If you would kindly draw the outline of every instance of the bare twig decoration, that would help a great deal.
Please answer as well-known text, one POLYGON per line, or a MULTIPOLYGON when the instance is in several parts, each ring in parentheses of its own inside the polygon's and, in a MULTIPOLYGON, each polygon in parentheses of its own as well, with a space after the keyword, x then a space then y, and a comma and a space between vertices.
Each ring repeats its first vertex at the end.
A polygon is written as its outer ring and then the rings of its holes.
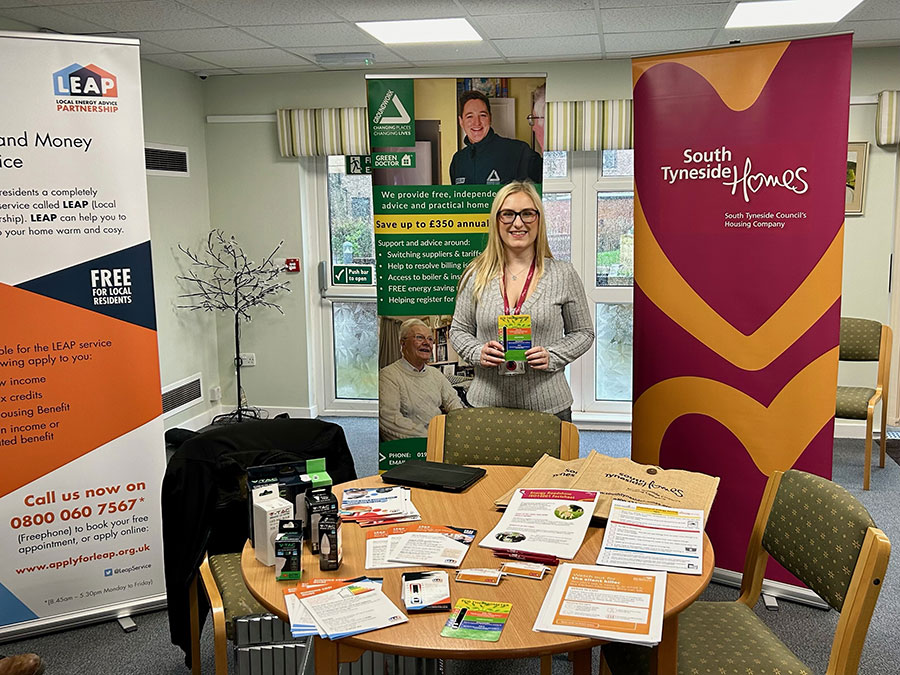
POLYGON ((245 407, 241 381, 240 334, 240 321, 251 321, 250 309, 257 307, 270 307, 284 314, 280 306, 271 300, 274 296, 282 291, 289 292, 289 282, 277 282, 281 270, 272 260, 283 244, 283 240, 261 263, 255 263, 248 258, 233 236, 227 237, 219 228, 209 232, 205 245, 196 252, 180 244, 178 248, 190 259, 191 267, 185 275, 177 275, 177 279, 193 287, 193 292, 182 294, 179 298, 193 301, 192 304, 179 304, 179 308, 195 310, 231 312, 234 317, 235 345, 235 363, 237 383, 238 403, 235 413, 227 415, 240 421, 245 417, 260 417, 259 412, 245 407))

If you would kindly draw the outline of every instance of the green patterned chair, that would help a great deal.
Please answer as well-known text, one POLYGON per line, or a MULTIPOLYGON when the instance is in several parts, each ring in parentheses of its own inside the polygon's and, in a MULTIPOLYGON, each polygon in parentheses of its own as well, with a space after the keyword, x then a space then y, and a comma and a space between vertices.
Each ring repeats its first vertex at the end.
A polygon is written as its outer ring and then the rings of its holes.
POLYGON ((462 464, 533 466, 545 453, 564 460, 578 459, 579 441, 577 428, 572 423, 561 421, 556 415, 528 410, 501 408, 464 408, 433 417, 429 424, 427 443, 427 459, 431 461, 462 464))
POLYGON ((890 327, 873 320, 842 317, 840 331, 840 361, 878 362, 878 367, 875 388, 842 386, 837 386, 836 418, 866 420, 864 472, 863 490, 869 490, 870 482, 874 411, 876 404, 881 400, 880 467, 885 467, 886 424, 892 333, 890 327))
POLYGON ((225 553, 211 556, 205 556, 191 588, 191 629, 192 671, 193 675, 199 675, 201 671, 199 617, 197 607, 197 599, 201 584, 208 598, 213 622, 215 669, 216 675, 228 675, 227 641, 234 640, 234 619, 243 616, 268 613, 250 593, 243 580, 241 569, 241 553, 225 553))
MULTIPOLYGON (((888 563, 890 543, 882 531, 876 528, 866 509, 849 492, 828 480, 798 470, 774 473, 767 484, 749 542, 739 600, 735 602, 695 602, 678 616, 678 674, 683 675, 717 675, 738 672, 742 675, 812 675, 813 671, 800 661, 754 613, 769 556, 781 563, 840 613, 826 675, 855 675, 864 641, 888 563)), ((601 672, 628 675, 648 672, 652 650, 613 642, 601 648, 601 672)))

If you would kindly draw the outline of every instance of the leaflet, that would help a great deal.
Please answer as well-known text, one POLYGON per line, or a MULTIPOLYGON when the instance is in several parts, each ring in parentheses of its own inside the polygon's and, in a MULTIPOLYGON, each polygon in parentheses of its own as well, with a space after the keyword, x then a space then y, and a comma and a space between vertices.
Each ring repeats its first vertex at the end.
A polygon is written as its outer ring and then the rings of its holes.
POLYGON ((498 641, 511 609, 511 603, 495 602, 460 598, 441 632, 441 636, 493 642, 498 641))
POLYGON ((478 545, 483 547, 549 555, 570 560, 576 555, 585 537, 598 497, 595 491, 560 489, 519 488, 515 491, 509 504, 498 524, 478 545))
POLYGON ((395 606, 381 590, 381 584, 372 580, 364 579, 348 583, 335 589, 301 598, 301 603, 311 616, 322 634, 331 639, 337 639, 398 624, 408 621, 407 617, 395 606))
POLYGON ((407 563, 389 561, 389 551, 390 537, 402 534, 416 525, 395 525, 389 528, 367 531, 366 536, 366 550, 365 569, 377 569, 407 567, 407 563))
MULTIPOLYGON (((417 523, 405 525, 394 525, 387 528, 370 531, 366 533, 366 554, 365 569, 375 569, 405 567, 418 565, 459 566, 441 562, 431 562, 432 558, 428 557, 421 560, 409 560, 396 558, 395 554, 407 540, 401 539, 401 535, 408 533, 424 533, 441 534, 464 545, 466 552, 476 533, 475 530, 417 523)), ((411 555, 414 551, 407 547, 403 553, 411 555)), ((437 543, 447 543, 436 538, 437 543)))
POLYGON ((339 513, 344 521, 356 521, 362 526, 374 524, 382 524, 420 519, 419 513, 412 503, 409 488, 397 486, 389 487, 365 488, 348 488, 343 491, 339 513))
POLYGON ((477 531, 471 529, 422 525, 418 525, 403 534, 390 536, 388 545, 389 549, 388 558, 389 562, 400 562, 410 565, 458 567, 464 558, 477 531))
POLYGON ((563 633, 650 646, 658 644, 661 639, 666 585, 666 572, 636 570, 564 563, 559 568, 551 583, 533 627, 535 631, 563 633))
POLYGON ((703 510, 671 508, 613 500, 597 564, 699 575, 702 571, 703 529, 703 510))
POLYGON ((442 571, 432 571, 430 572, 408 572, 401 575, 401 598, 408 613, 416 613, 432 611, 447 611, 451 608, 448 572, 442 571))
POLYGON ((288 614, 291 631, 293 638, 321 634, 312 616, 300 601, 302 597, 322 592, 345 585, 352 580, 344 578, 336 579, 315 579, 307 583, 284 589, 285 604, 288 614))

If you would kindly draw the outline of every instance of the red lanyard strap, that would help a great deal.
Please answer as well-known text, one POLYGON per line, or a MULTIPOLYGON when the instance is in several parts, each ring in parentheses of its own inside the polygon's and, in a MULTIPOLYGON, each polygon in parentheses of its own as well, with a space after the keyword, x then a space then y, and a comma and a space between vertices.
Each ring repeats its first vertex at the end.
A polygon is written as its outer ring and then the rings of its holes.
MULTIPOLYGON (((524 285, 517 303, 514 308, 512 314, 519 314, 526 298, 527 294, 535 269, 536 263, 536 259, 533 259, 524 285)), ((503 286, 501 289, 501 293, 503 300, 504 311, 505 315, 510 315, 511 313, 505 289, 505 272, 504 270, 503 286)))

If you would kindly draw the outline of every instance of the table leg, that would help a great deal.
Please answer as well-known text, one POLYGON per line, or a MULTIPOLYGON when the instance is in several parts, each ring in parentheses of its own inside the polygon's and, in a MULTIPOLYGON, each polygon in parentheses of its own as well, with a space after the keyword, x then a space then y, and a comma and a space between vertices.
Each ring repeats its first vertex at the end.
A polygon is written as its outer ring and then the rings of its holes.
POLYGON ((663 620, 661 643, 652 651, 651 660, 651 675, 677 675, 678 625, 678 616, 674 615, 663 620))
POLYGON ((590 648, 576 651, 570 653, 571 657, 573 675, 590 675, 591 671, 591 656, 592 652, 590 648))
POLYGON ((338 675, 339 668, 338 653, 338 646, 335 642, 315 636, 313 650, 314 648, 315 671, 316 675, 338 675))

